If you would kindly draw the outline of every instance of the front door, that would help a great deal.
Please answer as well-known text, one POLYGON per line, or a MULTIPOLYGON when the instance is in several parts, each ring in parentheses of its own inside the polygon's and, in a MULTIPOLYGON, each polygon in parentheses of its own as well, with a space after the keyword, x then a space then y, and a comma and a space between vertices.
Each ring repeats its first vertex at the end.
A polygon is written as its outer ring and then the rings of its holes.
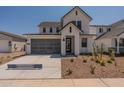
POLYGON ((71 53, 71 38, 66 38, 66 53, 69 54, 71 53))

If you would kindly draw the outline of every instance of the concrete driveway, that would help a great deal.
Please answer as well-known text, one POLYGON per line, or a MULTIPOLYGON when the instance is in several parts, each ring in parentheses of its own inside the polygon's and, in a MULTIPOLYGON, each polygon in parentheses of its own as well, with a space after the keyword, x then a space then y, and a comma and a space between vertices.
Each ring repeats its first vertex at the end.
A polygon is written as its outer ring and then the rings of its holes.
POLYGON ((21 57, 9 62, 5 64, 0 66, 0 79, 33 79, 48 78, 61 78, 61 59, 60 55, 29 55, 27 56, 21 57), (7 64, 42 64, 43 66, 43 68, 39 70, 7 70, 7 64))

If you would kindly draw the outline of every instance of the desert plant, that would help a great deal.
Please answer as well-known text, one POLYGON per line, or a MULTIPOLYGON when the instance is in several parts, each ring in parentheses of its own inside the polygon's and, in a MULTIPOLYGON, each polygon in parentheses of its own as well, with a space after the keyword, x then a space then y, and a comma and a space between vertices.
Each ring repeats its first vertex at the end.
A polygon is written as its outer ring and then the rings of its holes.
POLYGON ((71 75, 73 71, 71 69, 67 69, 66 71, 66 75, 71 75))
POLYGON ((109 60, 106 62, 112 64, 114 62, 111 60, 109 60))
POLYGON ((89 60, 94 61, 94 58, 93 57, 89 60))
POLYGON ((101 67, 102 66, 105 66, 105 62, 100 62, 101 67))
POLYGON ((100 63, 100 61, 98 60, 94 61, 97 63, 100 63))
POLYGON ((95 71, 96 67, 92 65, 90 65, 90 70, 91 74, 95 74, 95 71))
POLYGON ((74 62, 74 59, 71 59, 70 62, 74 62))
MULTIPOLYGON (((94 43, 93 46, 93 56, 95 60, 96 63, 99 63, 103 62, 103 44, 100 45, 100 47, 98 46, 94 43)), ((102 64, 103 64, 104 63, 102 63, 102 64)))
POLYGON ((115 61, 115 49, 114 48, 110 48, 108 49, 110 58, 112 61, 115 61))
POLYGON ((87 59, 83 59, 83 62, 86 63, 87 63, 87 59))

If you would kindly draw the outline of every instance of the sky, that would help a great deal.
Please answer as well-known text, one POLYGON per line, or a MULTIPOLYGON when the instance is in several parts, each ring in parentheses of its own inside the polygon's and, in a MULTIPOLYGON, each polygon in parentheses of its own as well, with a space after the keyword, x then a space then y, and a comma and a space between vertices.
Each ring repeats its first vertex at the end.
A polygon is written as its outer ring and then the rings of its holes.
MULTIPOLYGON (((33 6, 31 7, 27 6, 8 6, 0 6, 0 31, 4 31, 13 33, 18 34, 34 33, 38 33, 38 24, 39 26, 40 22, 49 21, 60 21, 61 17, 63 16, 74 7, 72 6, 33 6)), ((122 6, 109 7, 103 6, 102 7, 98 6, 81 6, 82 9, 89 15, 93 18, 93 19, 90 24, 99 25, 106 25, 111 24, 118 21, 122 19, 124 19, 124 7, 122 6)))

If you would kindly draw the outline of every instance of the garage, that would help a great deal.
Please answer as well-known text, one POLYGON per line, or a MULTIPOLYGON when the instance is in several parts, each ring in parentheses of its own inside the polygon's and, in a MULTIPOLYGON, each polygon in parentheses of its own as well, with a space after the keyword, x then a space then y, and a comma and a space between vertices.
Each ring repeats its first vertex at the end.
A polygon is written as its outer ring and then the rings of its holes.
POLYGON ((61 43, 60 39, 32 39, 31 42, 31 53, 34 54, 59 54, 61 50, 61 43))

